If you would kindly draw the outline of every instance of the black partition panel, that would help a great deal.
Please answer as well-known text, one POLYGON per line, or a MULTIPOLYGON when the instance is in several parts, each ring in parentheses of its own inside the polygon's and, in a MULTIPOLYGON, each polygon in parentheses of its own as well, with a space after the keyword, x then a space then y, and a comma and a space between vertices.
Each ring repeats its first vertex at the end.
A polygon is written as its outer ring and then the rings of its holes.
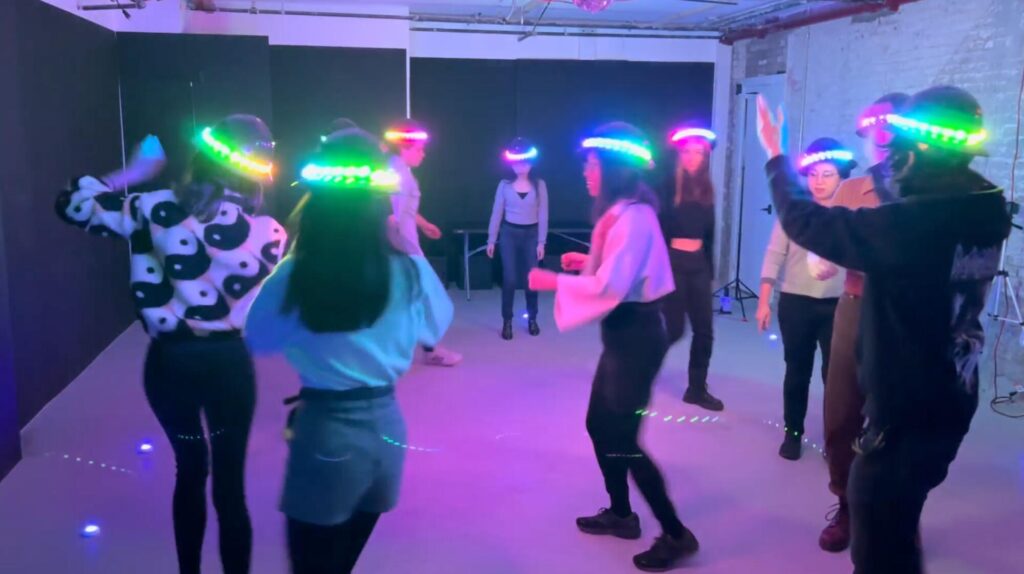
POLYGON ((54 198, 72 176, 100 172, 120 165, 121 147, 118 101, 116 34, 38 0, 15 0, 16 74, 4 73, 3 90, 17 90, 14 148, 0 150, 9 171, 14 170, 17 186, 4 188, 2 212, 19 423, 23 425, 90 363, 131 322, 132 312, 128 289, 127 254, 125 243, 94 237, 61 222, 54 213, 54 198))
POLYGON ((147 186, 167 185, 179 179, 186 168, 193 150, 193 142, 200 129, 232 113, 252 114, 262 118, 273 128, 270 81, 270 50, 267 37, 176 34, 150 34, 124 33, 118 35, 117 47, 121 79, 121 93, 125 141, 130 148, 148 133, 159 136, 168 154, 168 166, 159 179, 147 186))
POLYGON ((490 212, 498 179, 506 176, 500 158, 501 149, 516 135, 516 70, 514 61, 434 59, 412 59, 411 64, 411 89, 412 115, 427 125, 432 137, 424 164, 417 172, 423 195, 421 210, 425 217, 447 228, 467 225, 485 225, 490 212))
MULTIPOLYGON (((334 119, 345 116, 373 134, 379 135, 388 123, 406 116, 406 58, 404 50, 274 46, 270 49, 270 61, 275 137, 277 141, 277 157, 282 183, 293 180, 301 162, 319 143, 317 136, 323 133, 334 119)), ((287 212, 297 200, 297 190, 280 184, 274 201, 279 212, 287 212)))
MULTIPOLYGON (((538 141, 542 150, 543 163, 540 167, 549 186, 550 216, 553 225, 584 224, 589 221, 591 203, 587 197, 581 173, 582 169, 577 147, 587 131, 604 122, 620 120, 632 123, 646 132, 657 152, 664 148, 668 131, 680 121, 696 119, 710 121, 713 92, 713 64, 697 63, 656 63, 601 61, 558 61, 529 60, 517 62, 517 127, 519 132, 538 141)), ((672 160, 659 153, 658 161, 672 160)))
POLYGON ((532 60, 513 61, 412 59, 412 114, 428 123, 434 136, 425 165, 418 171, 424 194, 422 212, 448 225, 484 226, 489 216, 496 182, 508 173, 498 158, 503 145, 517 134, 537 141, 541 153, 537 171, 549 184, 551 225, 573 227, 589 224, 591 201, 586 197, 577 147, 584 133, 601 123, 614 120, 630 121, 647 132, 655 148, 664 148, 670 127, 684 120, 710 121, 713 92, 713 63, 659 63, 592 61, 532 60))

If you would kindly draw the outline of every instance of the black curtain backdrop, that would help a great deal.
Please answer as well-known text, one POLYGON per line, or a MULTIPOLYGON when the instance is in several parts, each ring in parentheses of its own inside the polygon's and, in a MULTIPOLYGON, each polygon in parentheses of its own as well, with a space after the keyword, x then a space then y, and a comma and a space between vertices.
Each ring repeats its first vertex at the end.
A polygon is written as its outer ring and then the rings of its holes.
POLYGON ((301 192, 287 184, 295 179, 302 162, 319 144, 318 136, 324 133, 332 121, 344 116, 374 135, 380 135, 388 123, 406 116, 405 52, 401 50, 275 46, 270 50, 271 84, 277 159, 281 176, 274 201, 277 213, 288 213, 297 201, 301 192))
POLYGON ((124 244, 92 237, 57 220, 53 207, 56 195, 73 176, 104 171, 120 165, 121 153, 118 100, 116 34, 57 8, 36 0, 8 0, 10 13, 1 18, 14 32, 0 31, 1 43, 15 41, 14 52, 3 46, 4 58, 15 57, 15 66, 4 65, 0 93, 9 93, 0 103, 5 114, 14 115, 12 123, 4 122, 0 142, 0 169, 4 174, 2 217, 13 353, 19 427, 24 425, 98 355, 130 323, 132 315, 128 291, 127 250, 124 244))
MULTIPOLYGON (((421 210, 427 218, 436 218, 446 227, 486 225, 498 179, 510 176, 499 157, 504 145, 516 135, 533 139, 541 150, 537 171, 549 184, 551 226, 589 226, 590 202, 585 193, 577 147, 587 131, 606 121, 621 120, 635 124, 646 132, 657 152, 667 151, 668 130, 681 121, 710 121, 713 92, 713 63, 658 63, 540 60, 502 61, 412 58, 411 64, 412 115, 429 125, 433 137, 426 161, 418 173, 424 196, 421 210)), ((671 163, 671 154, 659 153, 659 163, 671 163)))
POLYGON ((158 135, 168 155, 168 166, 157 180, 145 184, 144 189, 156 189, 169 186, 180 180, 187 168, 194 150, 194 140, 202 129, 233 113, 255 114, 273 127, 270 82, 270 50, 267 38, 261 37, 178 34, 146 34, 124 33, 118 35, 117 49, 120 74, 125 143, 129 151, 147 134, 158 135))

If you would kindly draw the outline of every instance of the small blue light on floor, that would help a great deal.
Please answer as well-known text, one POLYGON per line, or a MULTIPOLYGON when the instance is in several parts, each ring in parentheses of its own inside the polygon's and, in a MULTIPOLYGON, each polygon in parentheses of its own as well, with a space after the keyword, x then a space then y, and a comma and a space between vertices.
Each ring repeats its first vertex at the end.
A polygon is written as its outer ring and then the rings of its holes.
POLYGON ((523 316, 524 319, 528 319, 529 317, 528 313, 524 313, 523 316))
POLYGON ((81 531, 81 536, 84 537, 89 538, 98 536, 100 533, 100 527, 95 524, 89 523, 84 526, 81 531))
POLYGON ((151 453, 154 449, 153 444, 148 441, 143 441, 138 445, 137 452, 140 454, 147 454, 151 453))
POLYGON ((774 333, 771 333, 768 337, 769 340, 774 342, 778 340, 778 335, 774 333))

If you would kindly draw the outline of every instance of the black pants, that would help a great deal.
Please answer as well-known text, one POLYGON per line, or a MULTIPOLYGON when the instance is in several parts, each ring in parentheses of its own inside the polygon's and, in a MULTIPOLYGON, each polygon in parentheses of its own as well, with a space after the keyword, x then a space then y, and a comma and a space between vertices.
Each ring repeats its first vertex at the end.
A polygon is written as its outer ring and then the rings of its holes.
POLYGON ((381 514, 357 512, 347 521, 338 525, 322 526, 289 519, 287 525, 287 534, 290 558, 293 574, 346 574, 352 571, 381 514))
POLYGON ((240 336, 228 340, 152 341, 145 363, 145 393, 152 409, 168 437, 175 453, 177 472, 173 503, 174 527, 180 573, 186 574, 200 573, 201 553, 206 523, 206 487, 212 451, 213 499, 220 526, 220 553, 225 574, 244 574, 250 571, 252 531, 245 498, 244 475, 247 443, 255 406, 255 375, 249 351, 240 336), (208 432, 204 432, 201 415, 205 415, 208 432))
POLYGON ((822 355, 821 373, 823 384, 827 377, 830 356, 834 314, 838 298, 820 299, 787 293, 781 293, 778 304, 778 320, 783 343, 786 368, 784 383, 784 418, 787 431, 802 436, 804 432, 804 421, 808 406, 809 389, 814 365, 815 350, 820 348, 822 355))
POLYGON ((625 303, 618 306, 601 324, 603 349, 593 382, 586 424, 611 502, 611 509, 619 515, 631 513, 627 477, 630 473, 665 532, 675 536, 682 535, 682 525, 668 496, 662 474, 637 442, 642 418, 637 411, 646 407, 650 399, 652 387, 668 348, 667 338, 659 305, 625 303))
POLYGON ((703 252, 692 253, 671 249, 670 256, 676 290, 663 300, 663 308, 665 313, 669 344, 673 345, 684 337, 688 318, 692 327, 693 335, 690 350, 688 384, 691 389, 704 391, 707 387, 707 376, 713 348, 713 338, 712 281, 710 268, 703 252))
POLYGON ((855 567, 854 574, 919 574, 923 572, 921 550, 916 541, 922 509, 929 492, 945 480, 949 466, 955 458, 965 432, 912 429, 890 430, 884 436, 884 444, 875 448, 865 447, 866 437, 858 442, 861 452, 853 462, 847 490, 850 507, 852 536, 851 555, 855 567))
POLYGON ((519 225, 503 222, 500 231, 498 246, 502 264, 502 316, 505 321, 513 320, 513 307, 515 291, 519 289, 525 289, 528 314, 530 319, 536 319, 538 312, 538 293, 528 289, 527 277, 531 269, 537 267, 538 225, 519 225))

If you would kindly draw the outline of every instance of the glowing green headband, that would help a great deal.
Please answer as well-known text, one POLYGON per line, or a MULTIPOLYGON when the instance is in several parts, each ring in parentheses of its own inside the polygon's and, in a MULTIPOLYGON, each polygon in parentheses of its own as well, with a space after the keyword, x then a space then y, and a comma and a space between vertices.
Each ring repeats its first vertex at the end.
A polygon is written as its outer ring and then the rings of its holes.
POLYGON ((262 162, 252 158, 247 154, 237 150, 219 140, 213 135, 211 127, 207 127, 201 133, 201 142, 204 148, 217 159, 248 173, 263 177, 271 177, 273 172, 273 164, 269 162, 262 162))
POLYGON ((983 128, 976 132, 970 133, 963 129, 949 127, 936 124, 932 124, 895 114, 888 114, 887 119, 888 123, 905 132, 910 137, 918 141, 929 140, 938 146, 953 146, 965 149, 977 149, 987 137, 987 133, 983 128))
POLYGON ((651 152, 646 146, 626 140, 612 138, 596 137, 591 137, 582 141, 582 149, 599 149, 621 154, 650 163, 653 157, 651 152))
POLYGON ((398 186, 400 179, 398 173, 391 169, 376 169, 367 165, 355 166, 326 166, 313 163, 308 163, 301 171, 301 178, 309 183, 313 184, 339 188, 369 188, 384 191, 392 191, 398 186))

